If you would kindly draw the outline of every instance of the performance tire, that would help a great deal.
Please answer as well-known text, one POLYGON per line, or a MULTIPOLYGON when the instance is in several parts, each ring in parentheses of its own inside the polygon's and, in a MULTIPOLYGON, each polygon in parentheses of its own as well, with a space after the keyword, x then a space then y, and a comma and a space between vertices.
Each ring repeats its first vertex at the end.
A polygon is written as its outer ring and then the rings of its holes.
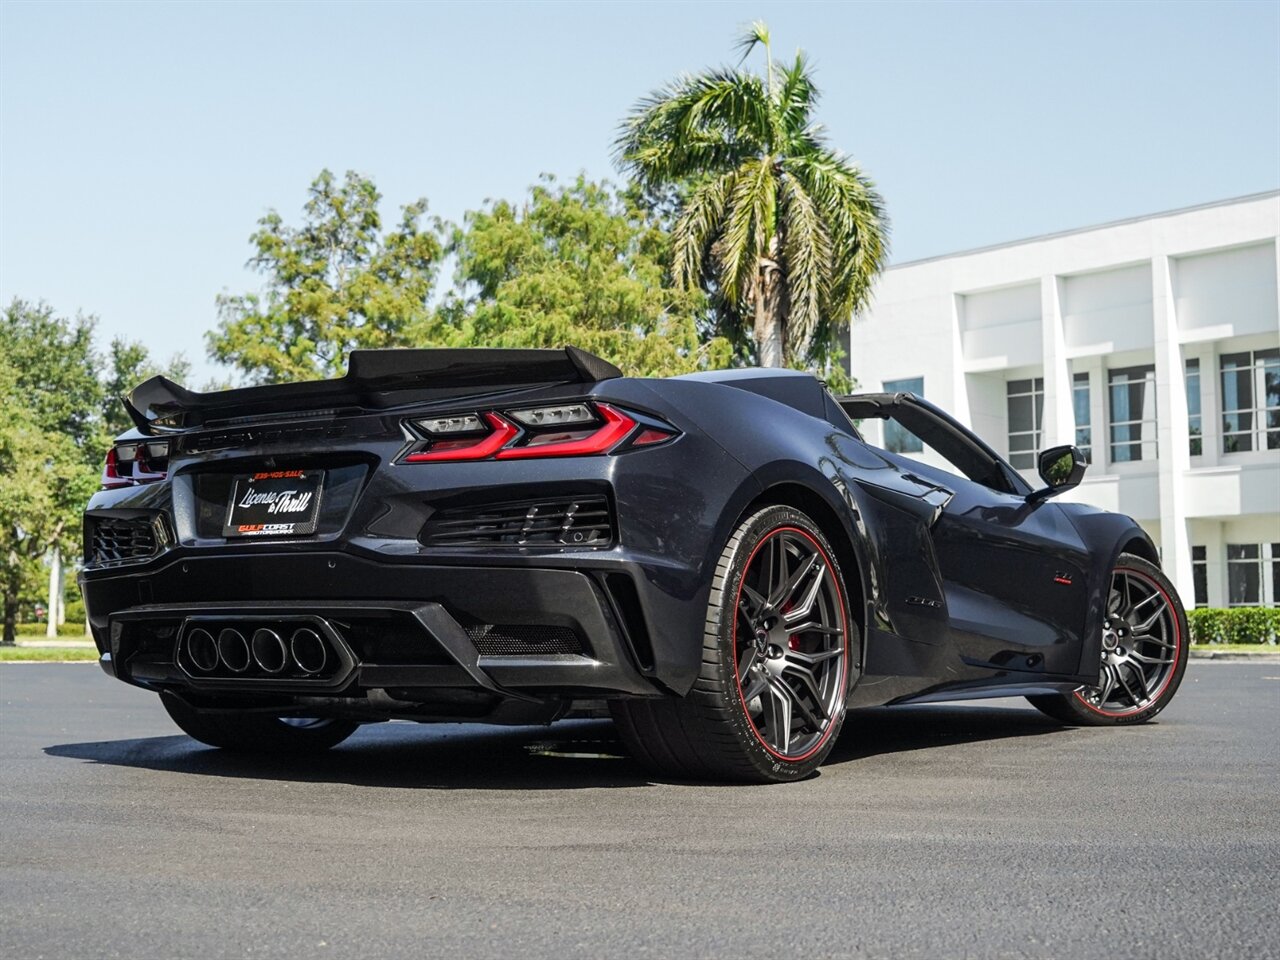
POLYGON ((841 571, 831 544, 812 518, 789 506, 768 506, 747 517, 730 536, 715 569, 706 617, 699 677, 687 697, 658 700, 616 700, 609 703, 621 737, 637 760, 661 774, 680 778, 762 783, 795 781, 811 774, 831 752, 844 719, 848 686, 860 637, 848 608, 841 571))
POLYGON ((1148 722, 1165 708, 1176 693, 1186 669, 1190 635, 1185 610, 1171 582, 1158 567, 1141 557, 1122 553, 1114 570, 1105 614, 1100 686, 1078 689, 1068 694, 1027 697, 1038 710, 1066 724, 1080 726, 1116 726, 1148 722))

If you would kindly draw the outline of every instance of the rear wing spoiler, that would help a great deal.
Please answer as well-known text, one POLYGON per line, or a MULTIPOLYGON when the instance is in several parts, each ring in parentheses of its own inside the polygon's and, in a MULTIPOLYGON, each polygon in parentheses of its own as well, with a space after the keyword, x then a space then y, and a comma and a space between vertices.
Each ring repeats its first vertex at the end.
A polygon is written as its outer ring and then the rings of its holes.
POLYGON ((142 433, 275 414, 345 408, 377 409, 458 396, 557 383, 593 383, 622 376, 622 372, 611 363, 573 347, 561 349, 502 349, 498 348, 354 350, 349 356, 348 372, 342 378, 247 387, 206 393, 191 391, 161 375, 138 384, 123 401, 132 420, 142 433))

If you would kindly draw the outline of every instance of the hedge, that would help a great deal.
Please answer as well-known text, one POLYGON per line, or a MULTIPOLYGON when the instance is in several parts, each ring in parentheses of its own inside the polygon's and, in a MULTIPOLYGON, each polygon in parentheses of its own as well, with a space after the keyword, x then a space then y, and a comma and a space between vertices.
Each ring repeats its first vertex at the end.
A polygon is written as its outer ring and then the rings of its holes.
MULTIPOLYGON (((17 637, 27 639, 45 639, 47 627, 44 622, 39 623, 17 623, 15 632, 17 637)), ((64 624, 58 627, 57 633, 60 638, 82 638, 86 635, 83 621, 77 622, 69 620, 64 624)))
POLYGON ((1227 643, 1232 644, 1277 644, 1280 640, 1280 608, 1237 607, 1233 608, 1200 608, 1187 611, 1193 644, 1227 643))

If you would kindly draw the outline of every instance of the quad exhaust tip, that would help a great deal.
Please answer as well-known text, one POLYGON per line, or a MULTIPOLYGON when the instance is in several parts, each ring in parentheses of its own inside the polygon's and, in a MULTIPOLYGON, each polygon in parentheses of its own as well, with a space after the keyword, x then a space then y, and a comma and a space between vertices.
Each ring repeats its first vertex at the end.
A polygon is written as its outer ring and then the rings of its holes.
POLYGON ((213 679, 222 671, 234 675, 252 674, 261 678, 296 679, 315 678, 332 666, 335 654, 341 667, 341 651, 330 650, 330 641, 314 628, 302 626, 287 634, 268 626, 257 627, 248 635, 232 626, 225 626, 215 633, 209 628, 194 626, 184 632, 180 641, 179 660, 189 665, 191 674, 213 679))
POLYGON ((290 650, 293 660, 301 671, 308 674, 315 674, 321 672, 327 663, 328 657, 326 645, 318 633, 310 628, 300 628, 293 633, 290 642, 290 650))
POLYGON ((290 664, 290 656, 289 651, 283 639, 276 631, 264 627, 256 630, 253 634, 251 642, 251 650, 254 662, 264 672, 273 675, 283 673, 290 664))
POLYGON ((202 673, 212 673, 217 667, 219 663, 219 655, 217 643, 210 632, 201 628, 196 628, 187 634, 185 641, 188 658, 195 668, 202 673))
POLYGON ((217 649, 222 664, 230 671, 237 674, 245 672, 251 664, 251 655, 248 642, 242 633, 232 628, 225 628, 218 634, 217 649))

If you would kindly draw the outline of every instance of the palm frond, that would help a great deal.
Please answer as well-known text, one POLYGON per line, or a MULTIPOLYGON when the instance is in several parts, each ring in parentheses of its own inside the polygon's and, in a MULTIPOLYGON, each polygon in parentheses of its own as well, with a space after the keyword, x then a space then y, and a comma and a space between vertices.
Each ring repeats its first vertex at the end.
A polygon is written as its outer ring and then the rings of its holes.
POLYGON ((803 354, 819 325, 829 298, 829 279, 833 263, 831 239, 820 211, 801 183, 792 177, 784 177, 780 186, 780 219, 789 303, 787 341, 793 352, 803 354))
POLYGON ((767 25, 763 21, 757 20, 746 26, 735 45, 736 49, 741 53, 738 65, 742 64, 757 45, 762 45, 768 48, 772 42, 767 25))
POLYGON ((889 225, 883 201, 873 182, 842 154, 828 151, 796 163, 794 172, 806 185, 822 213, 832 235, 834 253, 831 286, 832 320, 844 320, 863 309, 868 302, 872 281, 884 268, 888 254, 889 225))
POLYGON ((769 236, 768 223, 776 203, 776 185, 770 163, 756 160, 743 165, 735 179, 725 212, 725 228, 717 244, 722 286, 727 297, 737 301, 745 295, 758 270, 758 262, 769 236))
POLYGON ((737 174, 732 171, 697 186, 687 199, 683 210, 672 227, 673 261, 673 272, 676 283, 685 286, 696 284, 704 272, 705 253, 721 229, 725 207, 737 174))
POLYGON ((812 79, 808 63, 802 51, 798 51, 794 62, 790 68, 778 68, 782 81, 778 94, 777 112, 780 118, 784 136, 789 140, 799 134, 806 134, 816 145, 821 143, 821 125, 813 124, 810 118, 821 96, 812 79))
POLYGON ((614 146, 616 163, 646 184, 699 173, 720 172, 761 151, 772 131, 768 93, 759 77, 725 68, 695 76, 687 76, 637 102, 620 129, 614 146))

